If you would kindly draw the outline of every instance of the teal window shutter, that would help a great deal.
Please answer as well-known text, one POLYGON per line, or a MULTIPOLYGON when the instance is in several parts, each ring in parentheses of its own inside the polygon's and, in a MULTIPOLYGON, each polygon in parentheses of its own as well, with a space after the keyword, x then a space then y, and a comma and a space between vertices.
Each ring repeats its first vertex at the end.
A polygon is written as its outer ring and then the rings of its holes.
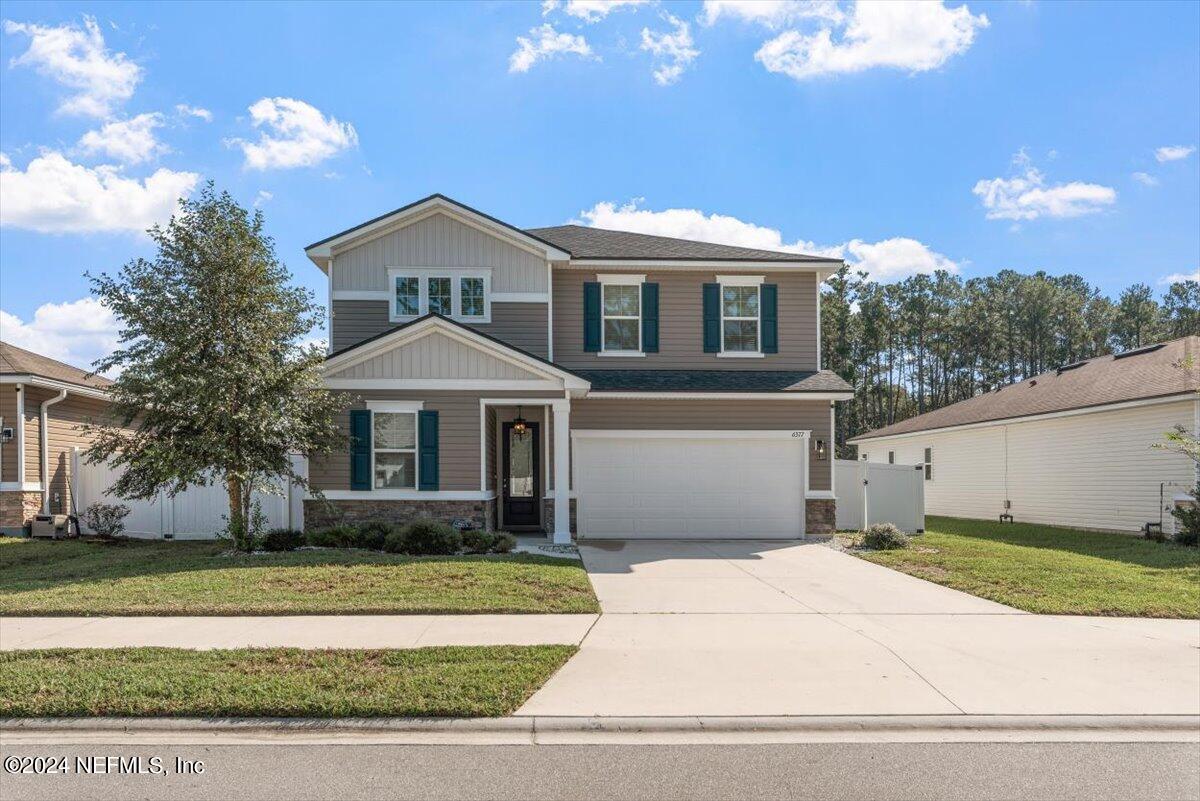
POLYGON ((359 491, 371 490, 371 410, 350 410, 350 457, 351 489, 359 491))
POLYGON ((422 491, 437 491, 439 487, 439 450, 438 411, 418 411, 419 485, 418 489, 422 491))
POLYGON ((642 352, 654 353, 659 351, 659 285, 655 283, 643 283, 641 292, 642 336, 642 352))
POLYGON ((599 352, 601 348, 601 285, 597 282, 585 282, 583 286, 584 302, 584 352, 599 352))
POLYGON ((776 284, 762 284, 760 288, 761 323, 761 349, 763 353, 773 354, 778 352, 778 328, 777 301, 778 289, 776 284))
POLYGON ((704 283, 703 288, 703 350, 707 353, 720 353, 721 347, 720 283, 704 283))

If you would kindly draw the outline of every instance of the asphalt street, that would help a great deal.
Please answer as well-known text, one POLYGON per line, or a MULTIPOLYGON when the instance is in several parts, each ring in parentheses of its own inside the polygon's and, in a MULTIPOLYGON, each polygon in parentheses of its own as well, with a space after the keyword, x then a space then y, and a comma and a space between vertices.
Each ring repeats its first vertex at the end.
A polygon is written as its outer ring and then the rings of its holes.
POLYGON ((981 799, 1200 799, 1200 745, 1168 743, 1039 743, 841 744, 735 745, 433 746, 358 745, 32 746, 3 746, 6 770, 12 757, 42 757, 41 769, 67 756, 68 773, 49 775, 0 774, 0 799, 168 799, 335 800, 382 799, 689 799, 943 799, 962 801, 981 799), (107 774, 80 775, 77 756, 92 770, 107 769, 107 774))

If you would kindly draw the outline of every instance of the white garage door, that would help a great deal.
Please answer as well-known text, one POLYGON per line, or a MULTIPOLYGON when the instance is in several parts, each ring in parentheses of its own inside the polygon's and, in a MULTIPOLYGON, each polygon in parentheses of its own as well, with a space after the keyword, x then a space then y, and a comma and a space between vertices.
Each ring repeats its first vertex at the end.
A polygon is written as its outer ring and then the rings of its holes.
POLYGON ((805 440, 789 431, 620 431, 572 431, 578 535, 585 538, 794 538, 804 535, 805 440))

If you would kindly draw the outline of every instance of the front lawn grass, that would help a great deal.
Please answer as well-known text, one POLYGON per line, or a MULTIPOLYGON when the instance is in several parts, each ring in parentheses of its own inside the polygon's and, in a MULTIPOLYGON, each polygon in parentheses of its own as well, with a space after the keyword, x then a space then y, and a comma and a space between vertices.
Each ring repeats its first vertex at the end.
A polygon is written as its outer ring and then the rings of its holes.
POLYGON ((216 542, 129 541, 113 544, 74 540, 59 541, 0 538, 0 615, 244 615, 472 613, 592 613, 600 610, 580 561, 527 555, 433 557, 410 557, 358 550, 309 550, 257 555, 229 554, 227 544, 216 542))
POLYGON ((926 533, 915 537, 907 550, 854 552, 864 559, 943 585, 1034 613, 1148 617, 1200 618, 1200 549, 1149 541, 1130 535, 1080 530, 1036 524, 1002 524, 998 522, 928 516, 926 533))
POLYGON ((463 646, 397 650, 361 650, 244 649, 199 651, 159 648, 30 650, 0 653, 0 717, 162 716, 181 717, 491 717, 511 714, 577 650, 574 646, 463 646))

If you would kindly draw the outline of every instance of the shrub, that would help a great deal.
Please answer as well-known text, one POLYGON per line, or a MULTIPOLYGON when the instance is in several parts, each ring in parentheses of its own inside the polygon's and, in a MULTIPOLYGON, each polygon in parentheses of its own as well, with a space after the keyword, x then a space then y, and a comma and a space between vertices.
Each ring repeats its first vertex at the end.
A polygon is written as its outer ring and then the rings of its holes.
POLYGON ((388 535, 392 533, 393 527, 385 522, 373 521, 358 528, 357 547, 374 550, 383 550, 388 535))
POLYGON ((862 532, 861 545, 866 548, 873 550, 885 550, 902 549, 908 547, 910 538, 891 523, 878 523, 870 526, 862 532))
POLYGON ((401 529, 393 529, 386 535, 383 546, 383 550, 389 553, 408 553, 408 541, 406 532, 401 529))
POLYGON ((358 540, 358 529, 348 525, 338 525, 328 528, 315 530, 308 533, 306 538, 309 545, 317 547, 342 548, 355 547, 358 540))
POLYGON ((125 530, 125 519, 130 513, 130 508, 122 504, 108 504, 97 502, 89 505, 85 510, 84 523, 101 539, 109 540, 117 537, 125 530))
POLYGON ((269 551, 292 551, 305 543, 305 536, 303 532, 294 529, 284 528, 272 528, 264 534, 259 545, 262 550, 269 551))
POLYGON ((412 522, 405 528, 406 542, 406 553, 413 555, 448 555, 457 553, 462 548, 462 534, 452 527, 444 523, 426 519, 412 522))
POLYGON ((1186 505, 1180 504, 1172 508, 1171 512, 1178 522, 1173 540, 1180 545, 1195 546, 1200 545, 1200 483, 1198 483, 1189 493, 1193 499, 1191 504, 1186 505))
POLYGON ((493 549, 496 541, 496 534, 480 529, 463 530, 461 536, 463 549, 468 553, 475 554, 482 554, 487 553, 493 549))
POLYGON ((516 537, 512 534, 507 532, 501 532, 495 535, 493 543, 491 547, 491 552, 496 553, 507 553, 511 552, 517 543, 516 537))

